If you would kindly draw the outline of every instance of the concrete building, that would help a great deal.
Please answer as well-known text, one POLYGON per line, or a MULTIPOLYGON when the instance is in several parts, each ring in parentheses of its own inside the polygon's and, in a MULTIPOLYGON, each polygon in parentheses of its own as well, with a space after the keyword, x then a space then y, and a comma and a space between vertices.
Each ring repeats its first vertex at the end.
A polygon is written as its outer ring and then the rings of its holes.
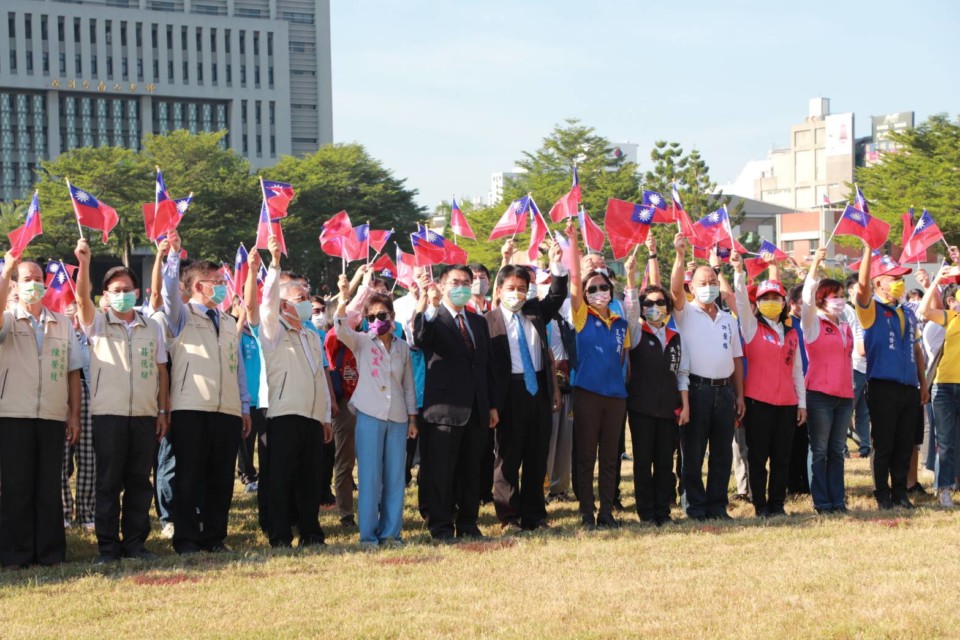
POLYGON ((184 129, 194 132, 228 130, 224 144, 259 167, 273 165, 281 154, 302 155, 332 141, 332 110, 329 0, 4 0, 0 7, 0 128, 0 201, 25 196, 30 190, 38 162, 77 147, 114 145, 138 149, 145 134, 184 129))
POLYGON ((519 176, 526 171, 520 167, 514 167, 512 172, 495 172, 491 174, 490 189, 488 195, 488 204, 493 205, 502 202, 504 189, 506 182, 519 176))

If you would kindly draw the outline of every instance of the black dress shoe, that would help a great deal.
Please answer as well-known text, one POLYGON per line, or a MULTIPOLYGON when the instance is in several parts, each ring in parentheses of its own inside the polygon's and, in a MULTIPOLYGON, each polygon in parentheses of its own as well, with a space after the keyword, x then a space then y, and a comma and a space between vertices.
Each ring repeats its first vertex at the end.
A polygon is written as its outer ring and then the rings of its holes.
POLYGON ((621 524, 617 521, 612 514, 600 514, 597 519, 597 527, 602 528, 619 529, 621 524))
POLYGON ((892 500, 888 499, 879 499, 878 502, 878 508, 881 510, 891 510, 894 508, 894 504, 892 500))
POLYGON ((583 514, 582 517, 582 526, 589 529, 594 529, 596 526, 596 520, 592 514, 583 514))
POLYGON ((96 557, 93 561, 93 565, 108 565, 120 562, 120 557, 118 556, 106 554, 101 554, 96 557))
POLYGON ((209 553, 221 554, 222 553, 232 553, 233 551, 223 543, 218 543, 211 546, 206 549, 209 553))
POLYGON ((159 557, 158 555, 144 548, 137 551, 125 554, 126 558, 144 561, 156 561, 159 557))
POLYGON ((624 511, 625 509, 621 499, 618 498, 613 501, 613 508, 618 511, 624 511))
POLYGON ((755 508, 756 516, 758 518, 766 518, 770 517, 771 513, 768 508, 762 507, 764 508, 755 508))
POLYGON ((895 506, 906 509, 915 509, 915 504, 911 503, 909 499, 905 497, 903 497, 894 501, 895 506))
POLYGON ((671 517, 669 515, 665 516, 658 516, 654 518, 654 523, 657 527, 661 527, 666 524, 671 524, 673 521, 671 517))
POLYGON ((833 510, 834 513, 843 514, 847 514, 851 513, 849 509, 844 505, 841 506, 837 507, 836 506, 833 510))
POLYGON ((340 518, 340 523, 342 527, 347 528, 356 528, 357 526, 356 522, 353 515, 347 515, 340 518))
POLYGON ((912 486, 907 488, 907 492, 913 494, 928 496, 929 492, 918 482, 912 486))
POLYGON ((787 513, 783 507, 770 508, 769 512, 772 517, 781 516, 787 516, 787 513))

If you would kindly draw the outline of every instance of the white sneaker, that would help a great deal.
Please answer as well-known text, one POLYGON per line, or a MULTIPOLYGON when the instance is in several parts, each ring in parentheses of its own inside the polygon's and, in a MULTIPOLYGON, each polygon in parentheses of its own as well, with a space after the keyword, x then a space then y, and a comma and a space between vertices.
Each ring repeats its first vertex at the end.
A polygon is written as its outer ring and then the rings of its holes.
POLYGON ((174 523, 170 522, 163 525, 159 536, 163 539, 171 540, 174 536, 175 527, 174 523))
POLYGON ((945 488, 940 490, 939 501, 940 506, 946 508, 950 508, 954 507, 951 489, 945 488))

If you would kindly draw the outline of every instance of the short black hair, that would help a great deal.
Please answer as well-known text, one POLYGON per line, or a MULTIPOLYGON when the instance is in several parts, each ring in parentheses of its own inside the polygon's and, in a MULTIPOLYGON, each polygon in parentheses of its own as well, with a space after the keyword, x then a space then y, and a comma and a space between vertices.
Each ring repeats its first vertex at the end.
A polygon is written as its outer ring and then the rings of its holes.
POLYGON ((205 260, 196 260, 190 264, 187 268, 182 271, 181 279, 188 293, 192 295, 193 285, 200 279, 212 273, 221 271, 221 266, 213 262, 205 260))
POLYGON ((594 277, 602 277, 610 287, 611 295, 611 300, 613 297, 614 285, 609 275, 595 270, 592 270, 582 277, 582 288, 584 293, 586 292, 587 282, 594 277))
POLYGON ((907 294, 908 300, 910 296, 922 299, 924 294, 923 290, 917 288, 908 290, 907 294))
POLYGON ((859 279, 858 274, 851 274, 845 279, 844 286, 845 289, 849 289, 853 286, 858 283, 859 279))
POLYGON ((472 284, 473 274, 471 270, 468 266, 461 264, 455 264, 453 265, 447 265, 443 267, 437 279, 437 283, 442 283, 446 278, 448 274, 454 271, 459 271, 468 275, 472 284))
POLYGON ((789 290, 789 302, 792 304, 796 304, 802 301, 803 284, 797 284, 789 290))
POLYGON ((326 300, 322 295, 316 294, 311 297, 311 301, 319 303, 324 305, 324 309, 326 306, 326 300))
POLYGON ((139 280, 135 272, 131 269, 123 265, 118 265, 108 270, 102 280, 102 287, 105 292, 110 284, 116 278, 125 276, 129 277, 135 289, 139 289, 139 280))
POLYGON ((944 302, 949 298, 958 299, 958 290, 960 290, 960 285, 956 284, 949 284, 944 290, 942 294, 942 299, 944 302))
POLYGON ((180 260, 180 280, 182 284, 186 285, 188 272, 196 260, 187 258, 180 260))
POLYGON ((393 299, 389 294, 379 293, 372 293, 365 301, 363 313, 366 315, 371 307, 376 304, 381 304, 385 306, 392 315, 394 311, 393 299))
POLYGON ((666 289, 659 285, 650 285, 640 291, 638 300, 641 307, 649 294, 656 293, 661 293, 666 301, 666 313, 669 314, 673 312, 673 305, 672 296, 666 289))
POLYGON ((510 264, 501 268, 497 275, 496 282, 496 288, 500 288, 508 277, 515 277, 524 281, 529 288, 531 281, 530 272, 523 266, 510 264))
POLYGON ((490 273, 488 268, 484 265, 480 263, 470 263, 466 266, 471 269, 472 272, 481 272, 485 274, 489 280, 490 276, 490 273))

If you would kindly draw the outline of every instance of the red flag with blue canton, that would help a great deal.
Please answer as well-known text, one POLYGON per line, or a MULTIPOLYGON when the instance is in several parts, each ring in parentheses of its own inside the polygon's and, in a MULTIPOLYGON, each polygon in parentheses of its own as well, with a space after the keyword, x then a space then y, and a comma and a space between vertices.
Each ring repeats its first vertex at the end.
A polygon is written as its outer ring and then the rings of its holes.
POLYGON ((382 254, 377 260, 373 262, 372 267, 375 271, 380 273, 380 275, 394 279, 397 279, 398 275, 398 270, 396 265, 388 254, 382 254))
POLYGON ((758 254, 768 253, 772 254, 775 260, 778 261, 786 260, 788 257, 785 253, 770 241, 763 239, 757 251, 758 254))
POLYGON ((914 262, 926 257, 926 249, 945 238, 928 211, 924 209, 913 229, 912 235, 904 246, 900 259, 901 262, 914 262))
POLYGON ((268 180, 261 180, 263 194, 269 210, 271 219, 279 219, 287 216, 289 203, 293 198, 295 194, 291 184, 268 180))
POLYGON ((413 288, 415 284, 414 269, 416 265, 416 260, 415 256, 404 252, 397 245, 396 250, 397 283, 409 290, 413 288))
POLYGON ((513 236, 526 230, 527 212, 529 211, 531 199, 528 195, 523 198, 513 201, 495 225, 488 240, 509 236, 513 236))
POLYGON ((603 231, 590 217, 582 208, 578 214, 578 219, 584 242, 587 248, 597 252, 601 251, 605 240, 605 235, 603 231))
POLYGON ((455 198, 452 199, 450 224, 452 232, 458 236, 475 240, 475 236, 473 231, 457 203, 455 198))
POLYGON ((528 257, 531 262, 535 262, 538 256, 539 246, 544 240, 548 233, 548 226, 538 210, 531 210, 530 214, 531 226, 531 233, 530 242, 528 248, 528 257))
POLYGON ((373 230, 368 232, 368 236, 369 242, 375 253, 380 253, 391 236, 392 236, 393 230, 373 230))
POLYGON ((243 292, 249 271, 248 254, 242 242, 239 246, 235 256, 234 270, 233 274, 236 283, 239 288, 236 292, 239 297, 243 300, 243 292))
POLYGON ((77 267, 70 265, 66 265, 61 261, 50 261, 46 266, 45 293, 41 301, 44 307, 56 312, 65 313, 66 307, 76 301, 76 295, 73 280, 73 275, 77 267))
MULTIPOLYGON (((861 238, 873 249, 879 249, 887 240, 889 233, 889 224, 873 217, 867 212, 847 204, 835 229, 835 235, 849 235, 861 238)), ((865 200, 862 205, 866 207, 865 200)))
POLYGON ((238 284, 234 278, 234 274, 231 271, 230 266, 226 263, 222 263, 221 270, 224 276, 224 280, 227 287, 228 294, 224 301, 219 305, 219 309, 225 313, 229 313, 233 305, 233 300, 234 296, 238 297, 242 299, 242 293, 243 283, 238 284))
POLYGON ((648 235, 656 213, 651 207, 611 198, 608 202, 605 214, 604 222, 615 260, 625 257, 633 247, 644 242, 648 235))
POLYGON ((653 216, 652 222, 656 224, 661 223, 672 223, 677 221, 675 207, 668 207, 665 199, 659 192, 644 190, 642 194, 642 204, 648 207, 652 210, 653 216))
POLYGON ((319 239, 322 250, 329 255, 340 258, 345 257, 345 245, 355 243, 356 236, 346 211, 341 211, 324 223, 319 239))
POLYGON ((855 197, 854 208, 863 213, 869 214, 869 210, 868 203, 861 189, 856 185, 856 193, 855 197))
POLYGON ((148 238, 158 243, 167 237, 169 231, 176 229, 181 221, 192 200, 192 193, 186 197, 172 200, 176 210, 176 212, 172 219, 165 222, 157 223, 154 216, 156 209, 155 204, 151 203, 142 204, 146 234, 148 238))
POLYGON ((411 234, 411 242, 416 260, 417 266, 428 266, 434 264, 440 264, 444 262, 446 251, 442 237, 418 223, 418 231, 411 234))
POLYGON ((354 227, 354 232, 355 242, 344 242, 344 256, 347 261, 368 260, 369 256, 369 223, 365 223, 354 227))
POLYGON ((155 199, 152 223, 149 226, 148 237, 155 240, 160 233, 165 233, 175 226, 175 222, 179 222, 179 216, 181 215, 177 210, 176 204, 169 194, 165 185, 161 171, 158 166, 157 170, 155 194, 155 199))
POLYGON ((552 221, 556 223, 566 218, 574 217, 577 215, 578 209, 582 196, 581 188, 579 183, 577 166, 573 166, 573 182, 570 191, 554 204, 549 213, 552 221))
POLYGON ((21 257, 23 252, 26 247, 34 238, 43 233, 38 196, 38 192, 35 192, 27 212, 24 225, 13 230, 7 235, 10 241, 11 247, 9 251, 12 256, 17 258, 21 257))
POLYGON ((258 225, 257 237, 255 249, 269 249, 269 239, 271 235, 276 237, 279 243, 282 254, 287 256, 287 252, 281 226, 279 219, 270 219, 267 205, 265 200, 262 203, 258 225))
POLYGON ((444 256, 443 263, 448 265, 457 264, 466 264, 468 261, 468 254, 466 250, 460 247, 451 241, 444 238, 443 243, 445 252, 444 256))
POLYGON ((729 239, 732 235, 729 218, 726 208, 724 207, 708 214, 692 225, 696 236, 707 246, 711 246, 715 244, 719 244, 725 239, 729 239))
POLYGON ((119 222, 119 217, 113 208, 99 201, 91 193, 69 184, 69 190, 75 214, 80 225, 102 231, 102 240, 105 245, 108 241, 109 233, 119 222))

